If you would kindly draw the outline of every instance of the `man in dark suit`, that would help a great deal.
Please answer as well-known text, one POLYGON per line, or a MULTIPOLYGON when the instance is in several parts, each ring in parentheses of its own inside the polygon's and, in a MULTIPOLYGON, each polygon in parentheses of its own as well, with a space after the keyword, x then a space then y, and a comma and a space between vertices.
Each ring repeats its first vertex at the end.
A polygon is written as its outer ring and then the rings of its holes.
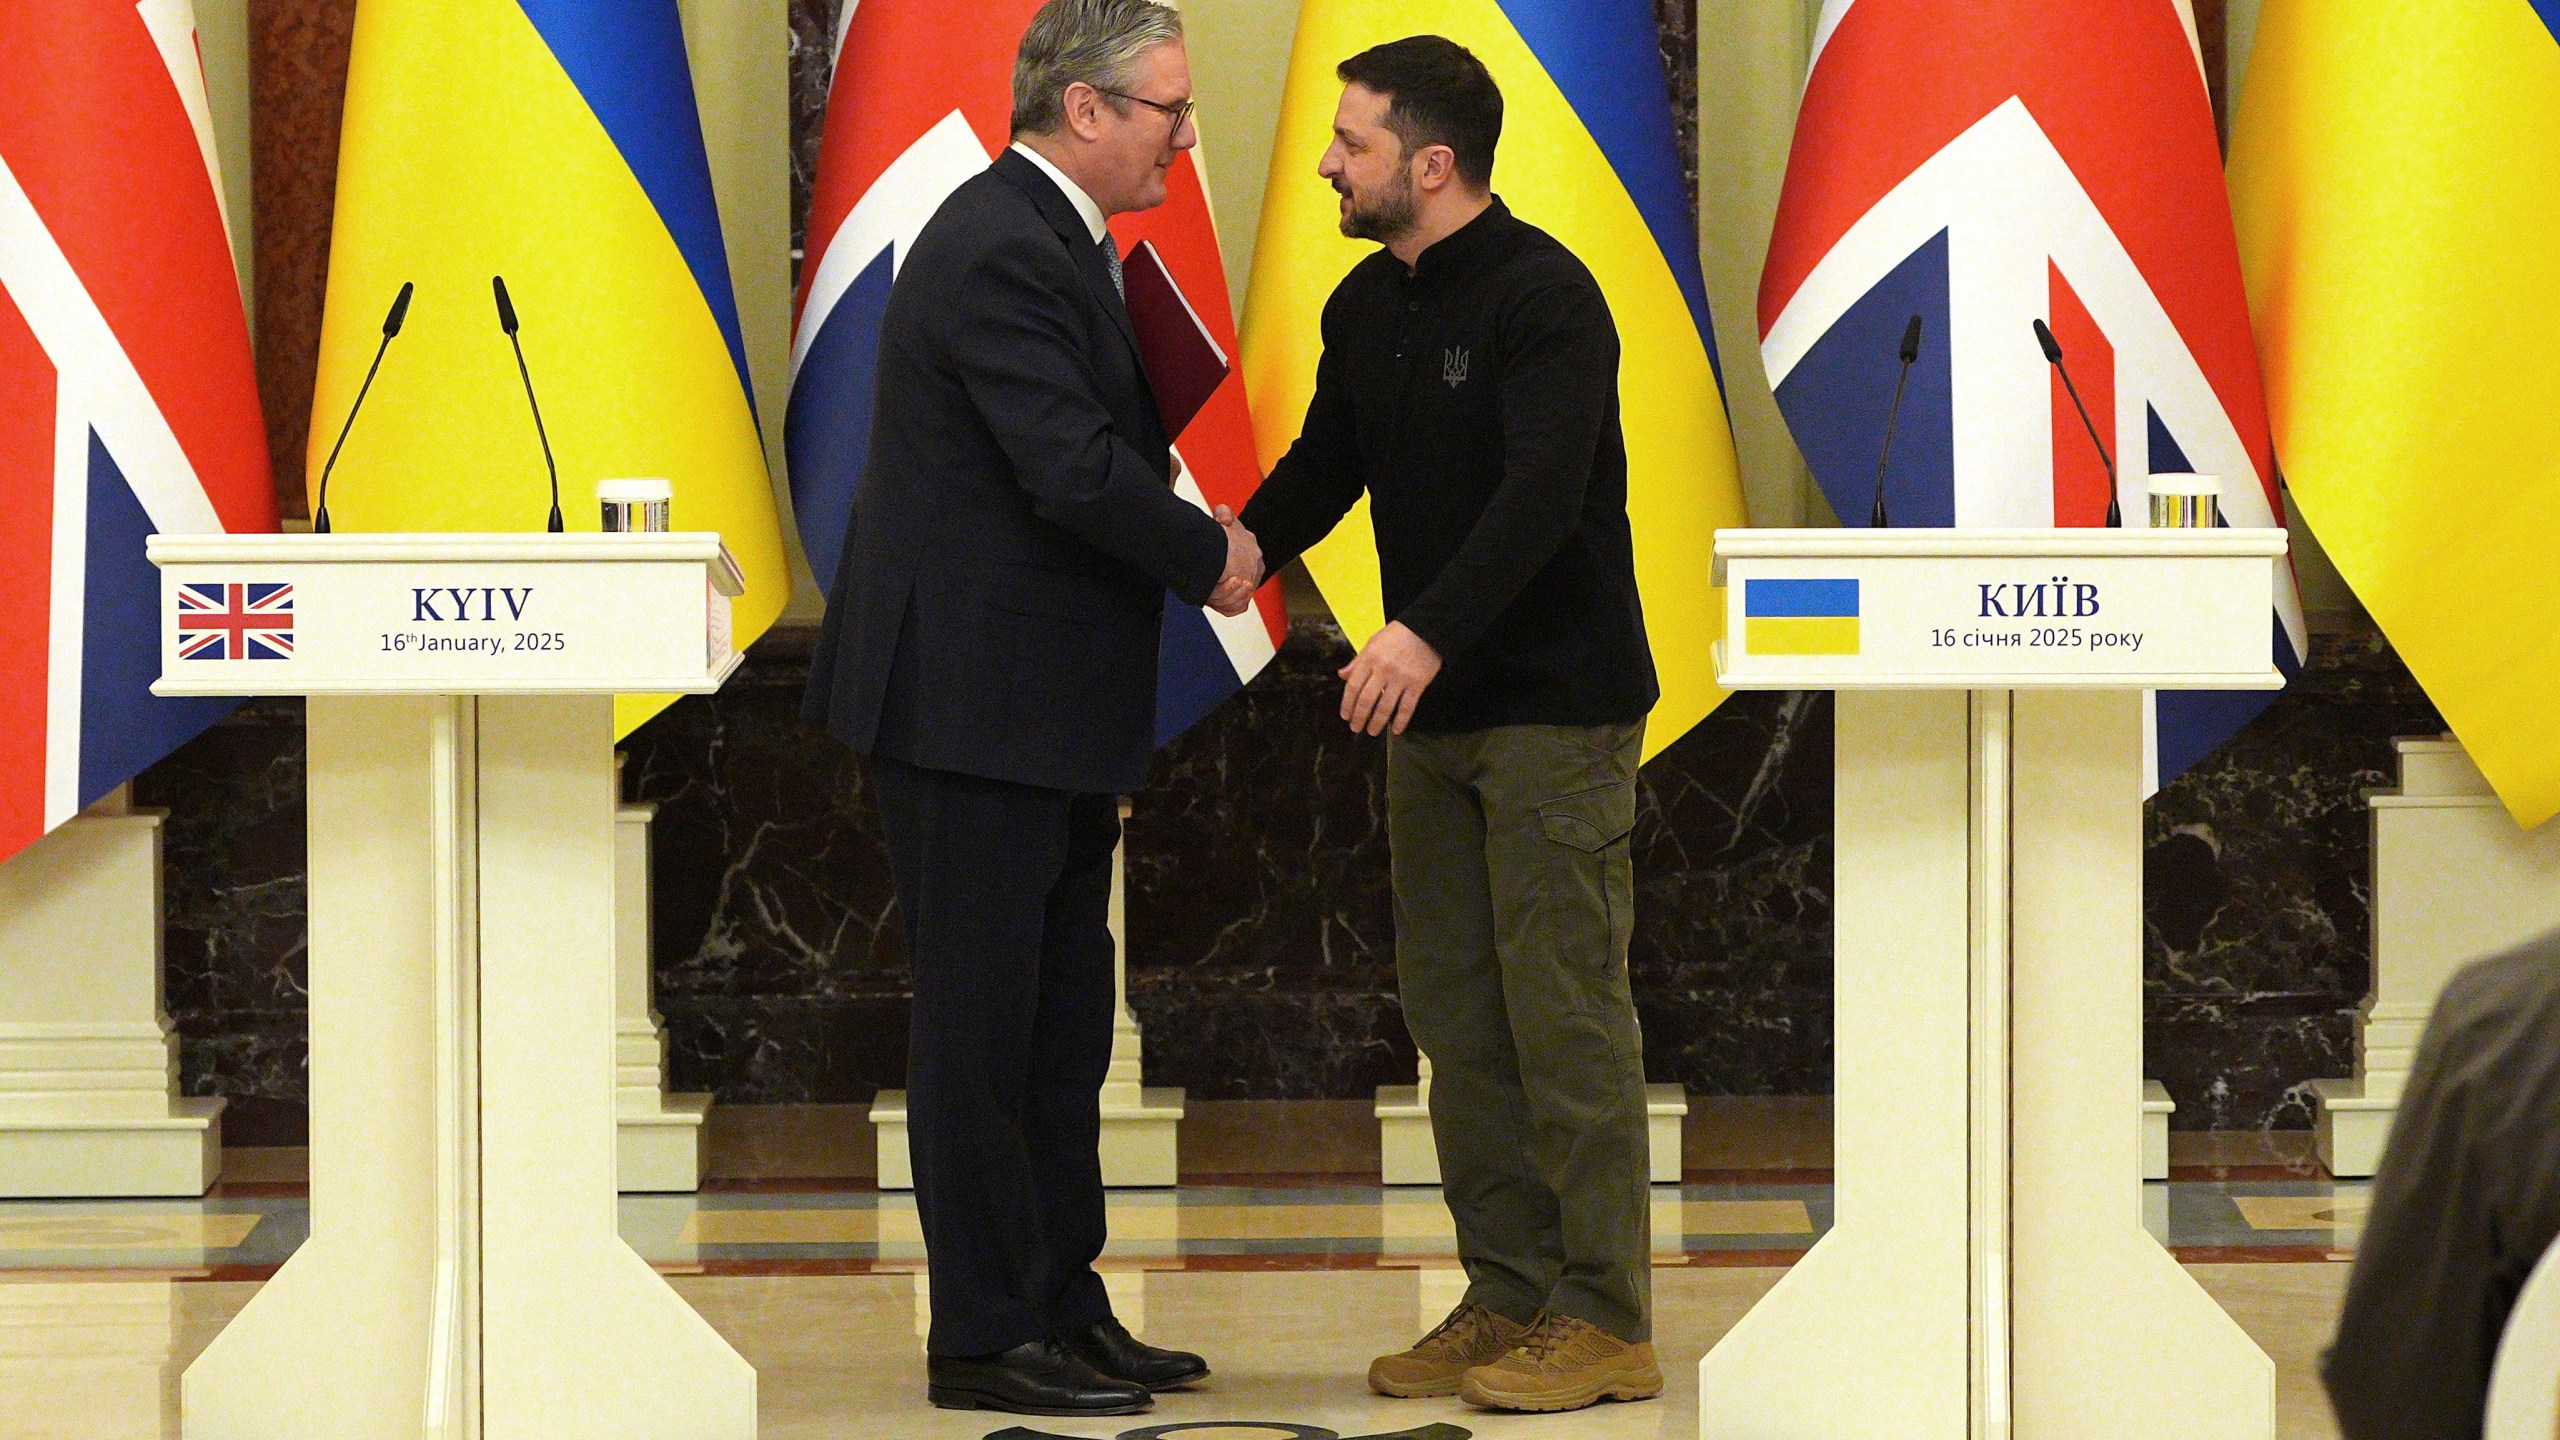
POLYGON ((2483 1434, 2492 1369, 2518 1300, 2537 1264, 2560 1237, 2560 931, 2457 972, 2426 1023, 2382 1159, 2333 1344, 2320 1367, 2344 1440, 2475 1440, 2483 1434))
POLYGON ((938 1405, 1050 1414, 1126 1414, 1149 1408, 1152 1392, 1206 1376, 1200 1357, 1142 1345, 1117 1323, 1093 1263, 1107 1239, 1097 1140, 1113 1015, 1113 942, 1106 927, 1119 795, 1141 787, 1151 762, 1163 596, 1241 614, 1263 576, 1257 546, 1227 514, 1207 515, 1172 491, 1170 449, 1137 352, 1106 217, 1163 203, 1168 169, 1197 140, 1179 15, 1149 0, 1049 0, 1024 34, 1013 79, 1015 144, 986 172, 960 187, 915 240, 892 289, 880 342, 872 449, 813 669, 806 714, 869 756, 915 976, 908 1131, 930 1273, 929 1397, 938 1405))

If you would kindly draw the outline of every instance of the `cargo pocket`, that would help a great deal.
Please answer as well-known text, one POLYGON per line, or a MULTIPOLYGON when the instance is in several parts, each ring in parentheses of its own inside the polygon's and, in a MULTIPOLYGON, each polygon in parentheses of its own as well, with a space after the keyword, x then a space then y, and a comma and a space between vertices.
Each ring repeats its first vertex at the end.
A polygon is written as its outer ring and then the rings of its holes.
POLYGON ((1535 807, 1544 839, 1557 846, 1546 894, 1566 912, 1577 911, 1590 919, 1580 924, 1565 922, 1552 952, 1577 1022, 1597 1029, 1614 1065, 1640 1064, 1641 1045, 1632 1028, 1632 1001, 1624 962, 1633 933, 1633 879, 1629 840, 1636 814, 1637 790, 1632 778, 1559 797, 1535 807), (1600 921, 1596 934, 1588 921, 1600 921))
POLYGON ((1636 786, 1631 782, 1615 782, 1543 803, 1536 808, 1542 831, 1548 839, 1587 853, 1598 853, 1626 836, 1633 827, 1636 809, 1636 786))

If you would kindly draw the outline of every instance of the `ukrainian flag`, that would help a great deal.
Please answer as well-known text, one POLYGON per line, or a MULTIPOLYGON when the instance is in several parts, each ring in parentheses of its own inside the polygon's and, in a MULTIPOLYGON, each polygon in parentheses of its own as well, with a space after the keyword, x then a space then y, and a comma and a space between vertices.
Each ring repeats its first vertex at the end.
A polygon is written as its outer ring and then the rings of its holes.
MULTIPOLYGON (((572 531, 600 528, 595 482, 624 476, 669 478, 677 529, 719 532, 744 569, 748 587, 733 611, 734 640, 742 649, 777 618, 789 593, 782 536, 751 397, 742 335, 676 0, 363 0, 354 35, 308 474, 316 477, 378 345, 383 314, 404 282, 416 282, 415 302, 340 460, 329 503, 336 531, 541 531, 550 508, 541 448, 492 295, 491 277, 504 275, 523 324, 521 337, 561 476, 563 512, 572 531)), ((623 697, 617 715, 624 733, 668 703, 666 697, 623 697)))
POLYGON ((2301 513, 2521 825, 2535 826, 2560 811, 2560 565, 2552 557, 2560 526, 2560 194, 2560 0, 2472 0, 2423 6, 2380 0, 2268 0, 2261 17, 2235 128, 2229 180, 2278 456, 2301 513))
POLYGON ((1787 578, 1756 578, 1745 581, 1745 653, 1757 655, 1854 655, 1860 652, 1860 582, 1854 578, 1793 579, 1787 578))
MULTIPOLYGON (((1680 166, 1651 0, 1307 0, 1300 13, 1242 329, 1242 358, 1262 465, 1273 466, 1296 438, 1315 383, 1322 306, 1342 276, 1376 247, 1339 236, 1337 195, 1316 173, 1342 89, 1335 66, 1371 46, 1418 33, 1439 33, 1473 51, 1492 71, 1507 105, 1494 185, 1518 216, 1552 234, 1590 267, 1608 299, 1621 339, 1620 391, 1629 464, 1629 508, 1646 623, 1664 694, 1646 731, 1647 758, 1693 727, 1725 697, 1714 683, 1710 648, 1722 636, 1723 600, 1710 578, 1714 530, 1746 524, 1735 452, 1721 392, 1695 227, 1680 166)), ((1360 644, 1385 623, 1374 543, 1365 504, 1305 559, 1347 635, 1360 644)))

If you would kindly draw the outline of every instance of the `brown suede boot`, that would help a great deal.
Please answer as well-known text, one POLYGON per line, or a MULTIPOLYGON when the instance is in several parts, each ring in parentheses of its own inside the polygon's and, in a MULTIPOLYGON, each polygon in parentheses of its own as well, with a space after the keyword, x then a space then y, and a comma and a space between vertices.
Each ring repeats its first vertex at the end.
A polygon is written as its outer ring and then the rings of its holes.
POLYGON ((1569 1316, 1543 1315, 1524 1337, 1498 1360, 1466 1370, 1457 1393, 1467 1402, 1482 1407, 1518 1411, 1545 1412, 1579 1409, 1603 1399, 1638 1400, 1656 1398, 1665 1384, 1650 1342, 1624 1342, 1584 1321, 1569 1316))
POLYGON ((1407 1351, 1373 1360, 1367 1381, 1375 1393, 1394 1398, 1444 1397, 1458 1393, 1462 1376, 1470 1369, 1498 1358, 1530 1332, 1529 1328, 1471 1302, 1461 1303, 1449 1316, 1407 1351))

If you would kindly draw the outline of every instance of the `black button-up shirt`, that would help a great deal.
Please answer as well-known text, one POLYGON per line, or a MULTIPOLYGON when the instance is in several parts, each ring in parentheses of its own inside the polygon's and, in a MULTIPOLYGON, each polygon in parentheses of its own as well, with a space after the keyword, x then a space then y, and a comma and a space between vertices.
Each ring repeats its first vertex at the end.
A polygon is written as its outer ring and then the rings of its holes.
POLYGON ((1316 389, 1301 434, 1242 515, 1275 570, 1326 535, 1366 492, 1379 554, 1384 609, 1440 652, 1445 668, 1418 705, 1410 728, 1433 733, 1517 724, 1603 725, 1642 719, 1660 696, 1638 601, 1627 512, 1627 464, 1616 385, 1620 343, 1604 296, 1586 266, 1548 234, 1514 217, 1498 198, 1484 214, 1423 252, 1411 272, 1384 248, 1349 273, 1325 306, 1316 389))

